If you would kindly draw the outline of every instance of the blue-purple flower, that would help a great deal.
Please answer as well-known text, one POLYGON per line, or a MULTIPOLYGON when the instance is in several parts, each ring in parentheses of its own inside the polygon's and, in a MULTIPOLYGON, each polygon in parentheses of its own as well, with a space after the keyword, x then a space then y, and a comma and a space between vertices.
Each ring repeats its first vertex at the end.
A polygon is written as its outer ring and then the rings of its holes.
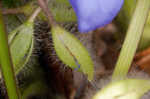
POLYGON ((77 16, 78 20, 78 28, 80 32, 88 32, 94 30, 99 27, 102 27, 111 22, 115 17, 120 10, 123 4, 124 0, 70 0, 70 2, 77 16))

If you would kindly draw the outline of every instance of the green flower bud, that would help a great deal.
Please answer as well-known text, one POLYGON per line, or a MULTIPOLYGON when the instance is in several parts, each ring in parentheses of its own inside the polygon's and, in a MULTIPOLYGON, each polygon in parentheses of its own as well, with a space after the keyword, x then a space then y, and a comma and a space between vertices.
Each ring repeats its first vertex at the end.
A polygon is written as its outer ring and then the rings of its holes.
POLYGON ((56 53, 62 62, 67 65, 73 69, 79 68, 78 69, 78 71, 82 72, 86 75, 88 76, 88 80, 92 81, 91 80, 93 79, 94 71, 93 63, 89 54, 87 50, 86 49, 76 37, 75 39, 75 36, 66 31, 62 28, 58 26, 54 26, 53 28, 52 26, 52 35, 55 51, 56 49, 56 53))
POLYGON ((93 99, 140 99, 144 94, 145 93, 150 90, 150 81, 148 80, 132 79, 125 79, 127 80, 123 80, 115 82, 114 82, 110 84, 104 88, 99 92, 95 95, 93 99))
POLYGON ((10 48, 10 50, 11 54, 14 67, 15 71, 15 73, 19 73, 19 72, 27 62, 29 59, 32 53, 33 47, 33 23, 29 22, 27 22, 23 24, 17 28, 8 35, 8 41, 10 48))

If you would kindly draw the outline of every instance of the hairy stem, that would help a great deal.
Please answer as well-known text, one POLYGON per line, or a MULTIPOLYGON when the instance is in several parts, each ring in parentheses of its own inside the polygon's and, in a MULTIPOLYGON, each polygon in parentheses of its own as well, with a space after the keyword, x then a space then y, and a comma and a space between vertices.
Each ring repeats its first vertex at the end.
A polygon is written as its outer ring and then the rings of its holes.
POLYGON ((30 22, 33 22, 34 20, 40 12, 41 10, 41 8, 39 6, 34 12, 29 19, 30 22))
POLYGON ((48 19, 51 26, 57 25, 56 24, 56 23, 51 12, 48 7, 47 2, 46 4, 46 0, 38 0, 38 3, 39 5, 42 9, 46 15, 48 19))

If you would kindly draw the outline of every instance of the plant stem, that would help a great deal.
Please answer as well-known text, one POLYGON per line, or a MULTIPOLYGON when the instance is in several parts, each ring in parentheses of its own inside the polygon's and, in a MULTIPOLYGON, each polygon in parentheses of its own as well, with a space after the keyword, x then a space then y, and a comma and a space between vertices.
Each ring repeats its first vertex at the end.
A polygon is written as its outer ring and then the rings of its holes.
MULTIPOLYGON (((10 54, 9 52, 8 41, 7 35, 5 29, 5 28, 2 17, 1 5, 0 6, 0 59, 1 69, 4 80, 6 87, 9 99, 19 99, 19 91, 17 90, 17 86, 14 74, 13 67, 10 54)), ((1 1, 0 3, 1 4, 1 1)))
POLYGON ((28 21, 33 22, 39 13, 40 13, 41 9, 39 6, 33 13, 29 19, 28 21))
POLYGON ((130 67, 132 61, 139 43, 141 35, 142 35, 144 28, 144 26, 146 22, 149 12, 150 4, 150 0, 138 0, 138 2, 137 2, 135 11, 131 20, 131 22, 128 29, 127 33, 122 49, 118 60, 112 77, 112 80, 117 80, 124 79, 126 76, 130 67))
POLYGON ((38 3, 39 5, 42 9, 46 15, 48 19, 51 26, 57 25, 56 24, 56 23, 51 12, 48 7, 47 2, 46 4, 46 0, 38 0, 38 3))

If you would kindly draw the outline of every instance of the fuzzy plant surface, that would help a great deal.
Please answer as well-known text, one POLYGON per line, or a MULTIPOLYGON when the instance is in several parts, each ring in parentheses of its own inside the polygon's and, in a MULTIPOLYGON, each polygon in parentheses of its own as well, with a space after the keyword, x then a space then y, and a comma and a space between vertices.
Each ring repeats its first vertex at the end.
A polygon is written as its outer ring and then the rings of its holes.
POLYGON ((76 37, 72 34, 67 31, 61 27, 55 22, 52 14, 48 7, 47 3, 42 0, 38 0, 38 2, 43 11, 47 17, 49 21, 49 23, 51 27, 52 38, 54 45, 55 50, 57 55, 62 62, 73 69, 77 70, 84 73, 87 77, 88 80, 91 81, 93 80, 94 73, 94 69, 93 62, 87 50, 86 49, 76 37))
POLYGON ((9 43, 10 50, 12 61, 14 68, 14 73, 17 74, 23 69, 25 65, 29 60, 31 55, 32 55, 33 47, 33 43, 34 39, 33 34, 34 30, 33 26, 34 24, 34 20, 39 12, 40 12, 40 9, 39 8, 35 10, 35 11, 28 20, 21 25, 16 28, 11 32, 8 35, 8 45, 9 43))
MULTIPOLYGON (((55 20, 58 22, 75 22, 76 20, 76 16, 68 0, 50 0, 48 4, 49 8, 50 9, 51 9, 53 15, 55 20)), ((38 7, 39 6, 35 5, 36 0, 32 1, 28 3, 19 9, 21 9, 21 13, 22 12, 27 16, 29 16, 33 13, 34 9, 38 7)), ((43 12, 40 12, 40 14, 38 16, 39 19, 42 20, 47 20, 47 19, 43 12)))
POLYGON ((41 10, 40 8, 37 8, 33 13, 29 19, 21 25, 19 26, 10 33, 9 32, 8 39, 8 43, 10 47, 10 51, 13 65, 14 65, 14 73, 17 74, 18 74, 29 60, 31 55, 32 55, 33 47, 33 43, 34 39, 33 35, 34 29, 33 24, 34 26, 34 20, 41 10))

